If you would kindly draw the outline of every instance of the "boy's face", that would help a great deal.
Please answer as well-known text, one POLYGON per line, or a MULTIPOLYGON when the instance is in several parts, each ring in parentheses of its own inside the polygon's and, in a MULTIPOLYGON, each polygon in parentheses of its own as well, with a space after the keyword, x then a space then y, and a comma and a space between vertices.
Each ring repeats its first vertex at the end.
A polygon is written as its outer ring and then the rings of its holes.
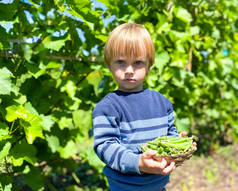
POLYGON ((149 69, 149 65, 148 61, 145 56, 138 57, 136 58, 132 58, 125 56, 121 57, 120 57, 113 59, 111 64, 110 64, 109 68, 118 84, 118 89, 122 91, 130 92, 134 92, 139 91, 143 89, 143 82, 146 75, 149 69))

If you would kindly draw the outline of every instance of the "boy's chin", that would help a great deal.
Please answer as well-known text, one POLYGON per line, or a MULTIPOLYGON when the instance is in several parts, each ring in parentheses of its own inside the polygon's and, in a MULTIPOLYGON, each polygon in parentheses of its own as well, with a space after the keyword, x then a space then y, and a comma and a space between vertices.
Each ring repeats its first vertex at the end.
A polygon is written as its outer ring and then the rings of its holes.
POLYGON ((127 92, 135 92, 140 91, 144 88, 140 87, 123 87, 119 88, 119 90, 127 92))

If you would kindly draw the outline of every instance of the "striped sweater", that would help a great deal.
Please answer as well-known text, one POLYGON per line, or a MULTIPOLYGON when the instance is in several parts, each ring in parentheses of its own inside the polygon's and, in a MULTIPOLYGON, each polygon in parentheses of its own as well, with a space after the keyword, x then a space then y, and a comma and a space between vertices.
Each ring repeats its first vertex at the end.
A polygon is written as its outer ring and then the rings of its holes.
POLYGON ((108 179, 109 184, 111 191, 136 190, 141 190, 152 191, 162 189, 167 184, 169 177, 168 175, 156 175, 141 173, 138 166, 140 156, 142 152, 140 146, 156 138, 156 137, 165 135, 170 136, 178 136, 178 132, 174 126, 174 120, 172 104, 169 100, 159 93, 148 89, 137 92, 125 92, 117 90, 105 96, 95 107, 92 115, 93 119, 94 149, 99 158, 106 164, 104 172, 108 179))

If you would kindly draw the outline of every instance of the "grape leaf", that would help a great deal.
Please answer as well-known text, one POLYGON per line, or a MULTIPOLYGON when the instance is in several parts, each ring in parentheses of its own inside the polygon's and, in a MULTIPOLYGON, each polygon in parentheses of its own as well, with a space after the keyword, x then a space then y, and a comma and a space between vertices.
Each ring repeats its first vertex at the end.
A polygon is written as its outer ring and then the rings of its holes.
POLYGON ((11 81, 11 77, 13 77, 13 74, 5 67, 0 69, 0 96, 1 94, 4 95, 8 95, 12 92, 15 92, 13 93, 17 94, 17 91, 16 86, 13 85, 11 81))

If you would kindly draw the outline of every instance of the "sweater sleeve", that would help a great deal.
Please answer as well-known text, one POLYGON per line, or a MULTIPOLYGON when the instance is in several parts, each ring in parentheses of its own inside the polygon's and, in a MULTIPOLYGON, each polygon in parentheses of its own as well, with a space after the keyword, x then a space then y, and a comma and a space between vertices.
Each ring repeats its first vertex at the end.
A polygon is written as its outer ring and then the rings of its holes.
POLYGON ((121 144, 120 131, 119 127, 120 123, 120 119, 119 114, 113 106, 112 104, 100 104, 100 102, 96 106, 93 112, 93 123, 94 145, 94 149, 99 158, 108 166, 113 169, 119 171, 123 173, 140 173, 138 165, 139 162, 140 154, 136 154, 121 144))
POLYGON ((173 107, 171 102, 169 100, 168 104, 168 108, 167 112, 168 116, 168 126, 169 124, 168 132, 168 136, 172 136, 177 137, 178 135, 179 137, 178 132, 174 124, 174 120, 173 107))

